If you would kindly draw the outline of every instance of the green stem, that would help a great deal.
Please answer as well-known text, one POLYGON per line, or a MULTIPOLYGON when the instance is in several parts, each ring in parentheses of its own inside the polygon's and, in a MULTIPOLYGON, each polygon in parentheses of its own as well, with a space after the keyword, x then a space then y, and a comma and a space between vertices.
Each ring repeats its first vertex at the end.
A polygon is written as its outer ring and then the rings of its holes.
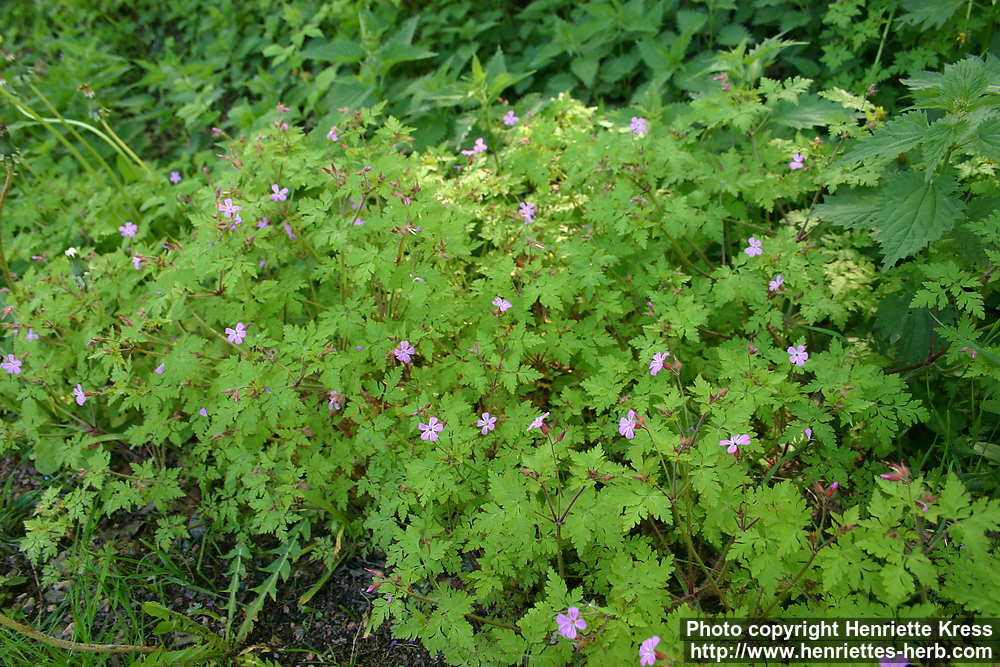
MULTIPOLYGON (((5 249, 3 244, 2 227, 0 227, 0 267, 2 269, 5 280, 12 293, 16 294, 17 288, 9 269, 5 254, 5 249)), ((8 165, 2 191, 0 191, 0 219, 2 219, 2 210, 12 182, 14 174, 13 166, 8 165)))

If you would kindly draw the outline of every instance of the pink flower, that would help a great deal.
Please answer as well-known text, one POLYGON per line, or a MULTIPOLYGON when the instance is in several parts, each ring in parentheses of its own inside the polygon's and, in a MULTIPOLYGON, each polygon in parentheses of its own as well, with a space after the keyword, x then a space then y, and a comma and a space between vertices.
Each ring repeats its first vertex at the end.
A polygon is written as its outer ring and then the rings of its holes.
POLYGON ((568 639, 575 639, 577 636, 577 630, 585 630, 587 626, 586 622, 580 617, 578 607, 569 607, 566 614, 557 614, 556 619, 559 633, 568 639))
POLYGON ((550 412, 545 412, 544 414, 532 421, 526 430, 526 432, 536 428, 541 429, 545 427, 544 423, 544 419, 550 415, 550 412))
POLYGON ((398 347, 392 351, 395 357, 400 361, 404 363, 410 363, 412 359, 411 355, 416 353, 415 348, 410 344, 408 340, 402 340, 398 347))
POLYGON ((775 291, 780 290, 784 282, 783 278, 781 274, 777 274, 773 280, 769 281, 769 291, 775 291))
POLYGON ((481 419, 476 422, 476 426, 481 428, 481 434, 485 435, 489 432, 495 429, 496 417, 492 417, 488 412, 483 412, 481 419))
POLYGON ((502 313, 511 308, 512 304, 499 296, 492 301, 492 305, 497 306, 500 312, 502 313))
POLYGON ((530 224, 533 220, 535 213, 535 205, 521 201, 518 214, 524 219, 525 224, 530 224))
POLYGON ((813 434, 813 430, 810 428, 806 428, 805 430, 804 428, 804 433, 807 438, 807 440, 812 440, 813 434))
POLYGON ((208 417, 208 413, 206 408, 202 407, 199 411, 199 414, 204 417, 208 417))
POLYGON ((328 402, 327 407, 328 411, 340 410, 342 405, 341 401, 341 397, 338 392, 334 390, 330 390, 328 394, 328 402))
POLYGON ((13 354, 7 354, 5 360, 0 364, 0 368, 2 368, 10 374, 19 374, 21 371, 22 361, 13 354))
POLYGON ((225 198, 223 203, 217 206, 217 210, 222 212, 225 218, 231 218, 234 214, 242 209, 242 207, 234 204, 230 198, 225 198))
POLYGON ((130 259, 133 265, 136 270, 141 270, 143 262, 143 258, 140 256, 134 256, 130 259))
POLYGON ((519 118, 515 114, 513 110, 508 110, 502 119, 504 124, 509 127, 514 126, 519 122, 519 118))
POLYGON ((901 481, 908 484, 910 480, 910 472, 907 466, 902 463, 895 464, 889 463, 888 467, 894 472, 885 474, 881 474, 880 477, 889 481, 901 481))
POLYGON ((275 202, 287 200, 288 188, 279 188, 279 184, 273 184, 271 186, 273 194, 270 195, 271 200, 275 202))
POLYGON ((269 219, 268 217, 264 217, 257 223, 256 227, 259 229, 264 229, 269 227, 269 219))
POLYGON ((289 239, 293 240, 297 238, 297 236, 294 232, 292 226, 287 221, 283 221, 282 225, 289 239))
POLYGON ((33 328, 29 327, 26 336, 26 341, 31 341, 39 338, 40 336, 34 332, 33 328))
POLYGON ((138 229, 137 225, 130 221, 127 221, 124 225, 118 227, 118 231, 121 233, 122 237, 135 237, 138 229))
POLYGON ((246 336, 247 334, 246 327, 242 322, 238 322, 234 328, 236 329, 227 327, 225 331, 229 342, 236 344, 241 344, 246 336))
POLYGON ((331 127, 327 134, 326 133, 326 138, 331 141, 337 142, 339 138, 338 133, 338 129, 335 127, 331 127))
POLYGON ((655 664, 657 657, 656 647, 660 641, 659 636, 653 636, 642 642, 639 650, 640 660, 640 665, 645 666, 650 666, 655 664))
POLYGON ((634 430, 636 427, 636 414, 633 410, 629 410, 626 417, 621 418, 619 424, 619 433, 627 439, 633 439, 635 436, 634 430))
POLYGON ((650 374, 654 376, 661 370, 664 368, 666 358, 671 355, 668 351, 664 353, 658 353, 654 354, 652 360, 649 365, 650 374))
POLYGON ((161 375, 165 372, 165 365, 161 363, 161 364, 154 369, 154 373, 161 375))
POLYGON ((789 354, 789 361, 793 364, 799 366, 803 366, 809 357, 804 345, 799 345, 797 346, 792 346, 787 349, 787 353, 789 354))
POLYGON ((87 399, 84 391, 81 384, 78 383, 73 390, 72 393, 78 406, 83 406, 87 399))
POLYGON ((792 161, 787 164, 791 170, 795 170, 800 169, 804 167, 804 163, 805 157, 802 155, 797 153, 792 155, 792 161))
POLYGON ((630 128, 638 137, 644 135, 648 130, 648 123, 645 118, 637 117, 631 117, 630 128))
POLYGON ((728 453, 735 454, 739 451, 737 447, 749 445, 751 440, 749 434, 734 435, 732 439, 724 439, 719 441, 719 446, 726 447, 728 453))
POLYGON ((176 184, 182 181, 182 177, 179 171, 174 170, 176 171, 172 171, 169 177, 170 182, 176 184))
POLYGON ((422 432, 420 437, 422 440, 435 441, 439 439, 438 433, 444 429, 444 424, 439 422, 436 417, 431 417, 427 424, 419 423, 418 427, 422 432))
POLYGON ((749 257, 751 257, 763 254, 762 246, 762 242, 753 237, 748 238, 749 247, 745 248, 744 251, 749 257))
POLYGON ((483 152, 487 150, 487 146, 484 142, 482 136, 476 139, 473 149, 463 150, 460 152, 464 155, 471 156, 483 152))

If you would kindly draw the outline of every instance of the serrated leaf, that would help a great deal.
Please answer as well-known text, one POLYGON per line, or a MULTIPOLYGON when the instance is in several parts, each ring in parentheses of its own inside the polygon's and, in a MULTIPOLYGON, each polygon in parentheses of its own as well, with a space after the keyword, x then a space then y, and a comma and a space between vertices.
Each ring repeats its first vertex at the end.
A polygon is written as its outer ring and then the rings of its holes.
POLYGON ((1000 161, 1000 117, 995 116, 983 122, 977 129, 974 135, 974 139, 973 148, 977 154, 992 160, 1000 161))
POLYGON ((822 204, 816 205, 815 210, 816 215, 836 225, 854 229, 867 229, 873 226, 879 199, 877 193, 870 190, 851 190, 838 193, 831 197, 827 197, 822 204))
POLYGON ((902 7, 907 11, 899 16, 898 21, 903 24, 916 25, 923 30, 932 30, 940 28, 945 25, 959 7, 964 4, 965 0, 903 0, 902 7))
POLYGON ((970 126, 967 120, 958 120, 948 117, 934 123, 926 134, 921 144, 926 165, 925 178, 929 181, 933 176, 935 171, 947 154, 950 147, 968 133, 970 126))
POLYGON ((311 40, 307 46, 299 53, 303 58, 322 62, 345 63, 360 62, 364 57, 365 53, 361 46, 354 41, 341 39, 337 39, 326 42, 321 42, 317 40, 311 40))
POLYGON ((916 146, 925 136, 928 131, 929 126, 926 114, 922 112, 912 112, 888 123, 874 133, 871 137, 862 139, 839 160, 835 162, 833 166, 850 164, 874 157, 884 160, 892 159, 916 146))
POLYGON ((813 94, 808 94, 800 97, 797 103, 782 101, 776 105, 771 117, 771 122, 781 125, 798 129, 806 129, 816 126, 822 126, 849 120, 850 116, 842 106, 813 94))
POLYGON ((957 186, 952 178, 940 176, 926 183, 918 173, 906 172, 895 176, 883 186, 880 211, 874 221, 875 237, 881 244, 884 255, 883 270, 893 266, 898 260, 915 254, 950 230, 963 213, 965 205, 960 199, 952 195, 957 186))
POLYGON ((570 65, 571 70, 583 83, 587 88, 591 87, 598 71, 600 63, 598 57, 592 55, 585 57, 578 57, 573 59, 570 65))

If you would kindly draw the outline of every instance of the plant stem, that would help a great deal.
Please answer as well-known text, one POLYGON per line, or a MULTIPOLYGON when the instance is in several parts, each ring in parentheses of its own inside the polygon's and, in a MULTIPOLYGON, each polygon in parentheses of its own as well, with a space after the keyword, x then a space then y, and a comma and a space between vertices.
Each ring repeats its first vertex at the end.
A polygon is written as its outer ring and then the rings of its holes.
MULTIPOLYGON (((6 282, 12 293, 16 294, 17 288, 10 272, 6 258, 2 234, 2 226, 0 226, 0 265, 6 282)), ((12 182, 14 174, 13 166, 8 165, 2 191, 0 191, 0 219, 2 219, 2 210, 12 182)))

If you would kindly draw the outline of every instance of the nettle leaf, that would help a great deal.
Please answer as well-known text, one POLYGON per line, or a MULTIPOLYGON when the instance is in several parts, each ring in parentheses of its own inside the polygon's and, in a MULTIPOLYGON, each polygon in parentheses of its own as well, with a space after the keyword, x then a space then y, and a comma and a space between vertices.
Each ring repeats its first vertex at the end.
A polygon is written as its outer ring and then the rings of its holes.
POLYGON ((965 207, 964 201, 953 195, 958 185, 952 177, 940 176, 925 182, 918 173, 900 173, 888 181, 883 188, 879 213, 873 221, 875 235, 884 252, 883 269, 893 266, 898 260, 912 255, 926 247, 949 231, 961 217, 965 207))
POLYGON ((896 158, 899 154, 910 150, 924 140, 929 128, 927 116, 922 112, 912 112, 889 122, 870 137, 862 139, 839 160, 835 162, 833 166, 850 164, 873 158, 888 160, 896 158))
POLYGON ((906 11, 898 17, 899 23, 918 26, 923 30, 933 30, 943 27, 959 7, 965 4, 965 0, 903 0, 902 6, 906 11))

